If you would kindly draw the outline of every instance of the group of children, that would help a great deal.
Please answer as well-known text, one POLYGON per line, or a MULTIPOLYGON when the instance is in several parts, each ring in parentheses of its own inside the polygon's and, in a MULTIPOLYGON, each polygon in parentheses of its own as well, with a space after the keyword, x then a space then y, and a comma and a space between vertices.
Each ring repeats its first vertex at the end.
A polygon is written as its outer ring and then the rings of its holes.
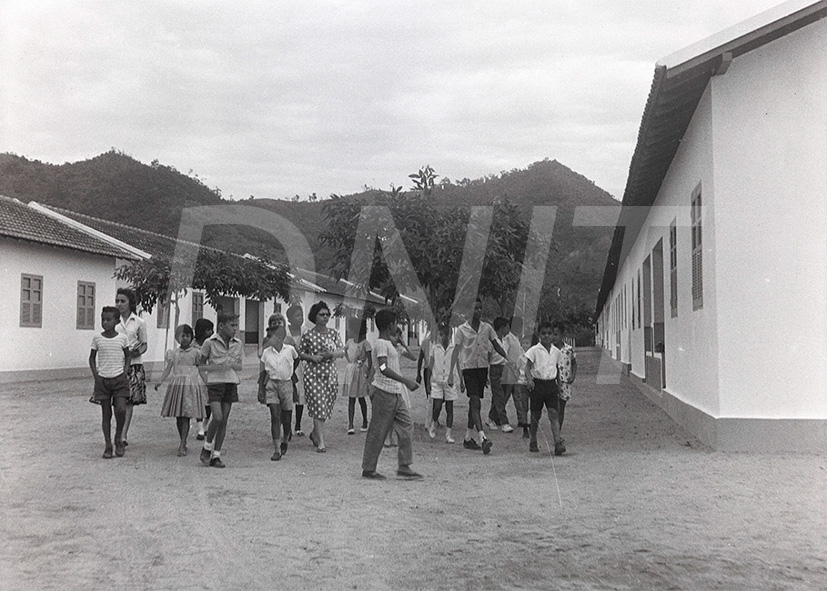
MULTIPOLYGON (((563 326, 541 323, 534 343, 526 351, 506 318, 497 318, 492 326, 480 320, 481 306, 476 305, 473 318, 454 331, 446 322, 438 325, 435 338, 428 334, 421 345, 415 381, 401 375, 399 354, 415 358, 402 341, 393 310, 378 311, 375 320, 379 335, 372 347, 366 338, 366 322, 362 322, 345 345, 347 364, 342 387, 348 398, 348 434, 354 434, 355 404, 359 402, 362 418, 361 431, 367 432, 362 466, 364 478, 385 479, 375 471, 379 455, 391 436, 396 435, 400 478, 417 479, 422 477, 411 469, 413 424, 409 394, 421 385, 423 367, 429 411, 425 422, 430 439, 435 439, 442 409, 446 410, 445 443, 453 443, 453 404, 463 392, 469 397, 468 424, 462 446, 490 453, 492 443, 485 435, 479 409, 486 385, 490 386, 492 400, 486 426, 512 432, 505 407, 512 396, 519 424, 532 452, 538 452, 537 434, 543 408, 547 409, 557 456, 566 451, 560 430, 576 372, 576 359, 573 348, 563 342, 563 326), (371 397, 371 418, 369 422, 366 398, 371 397)), ((165 368, 156 389, 172 375, 162 405, 161 416, 175 417, 179 438, 178 456, 186 456, 191 418, 199 423, 198 439, 204 441, 199 460, 206 465, 223 469, 221 451, 233 402, 237 402, 243 351, 242 341, 237 337, 238 316, 219 313, 216 333, 210 320, 198 319, 195 330, 184 324, 175 331, 180 347, 167 353, 165 368)), ((271 460, 278 461, 286 454, 292 434, 301 435, 301 359, 296 338, 301 334, 302 311, 291 306, 289 328, 280 313, 269 319, 267 334, 260 356, 258 400, 269 408, 274 451, 271 460), (291 427, 294 408, 297 415, 295 432, 291 427)), ((105 445, 103 458, 112 458, 111 421, 114 409, 116 424, 114 455, 124 456, 123 426, 129 390, 127 378, 131 355, 125 335, 115 330, 120 318, 118 307, 104 307, 101 316, 103 332, 94 336, 89 362, 95 380, 94 399, 101 404, 105 445)))

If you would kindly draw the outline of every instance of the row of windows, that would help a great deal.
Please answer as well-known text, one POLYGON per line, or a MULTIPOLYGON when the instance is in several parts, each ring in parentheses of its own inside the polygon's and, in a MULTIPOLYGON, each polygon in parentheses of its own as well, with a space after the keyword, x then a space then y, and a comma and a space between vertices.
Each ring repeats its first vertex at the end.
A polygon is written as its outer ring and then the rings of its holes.
MULTIPOLYGON (((702 237, 702 196, 699 186, 692 194, 691 205, 691 291, 693 310, 700 310, 703 306, 703 260, 702 237)), ((669 250, 670 306, 671 318, 678 317, 678 269, 677 220, 673 220, 669 229, 669 250)), ((644 320, 643 305, 642 273, 648 273, 652 270, 645 267, 637 271, 637 277, 632 279, 630 287, 631 291, 631 328, 641 329, 644 320)), ((614 299, 611 315, 612 323, 615 329, 625 328, 627 309, 627 285, 623 285, 623 289, 614 299)))
MULTIPOLYGON (((20 327, 42 328, 42 320, 44 289, 43 277, 39 275, 27 274, 21 274, 20 316, 20 327)), ((98 311, 96 305, 96 286, 94 282, 78 281, 77 286, 76 311, 76 328, 82 330, 92 330, 96 328, 98 320, 98 311)), ((192 317, 193 321, 203 317, 204 309, 204 293, 192 292, 192 317)), ((158 328, 165 328, 169 327, 170 307, 167 303, 161 302, 158 307, 157 322, 158 328)))

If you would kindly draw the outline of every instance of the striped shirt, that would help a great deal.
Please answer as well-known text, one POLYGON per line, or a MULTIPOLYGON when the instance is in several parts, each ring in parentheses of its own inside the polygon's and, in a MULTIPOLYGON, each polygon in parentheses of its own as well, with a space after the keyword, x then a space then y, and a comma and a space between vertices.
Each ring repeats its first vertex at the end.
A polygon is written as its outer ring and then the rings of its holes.
POLYGON ((114 378, 124 373, 125 357, 124 349, 128 348, 128 344, 127 337, 123 334, 119 333, 115 336, 110 338, 98 333, 93 336, 91 344, 91 349, 97 351, 96 358, 96 367, 99 376, 105 378, 114 378))

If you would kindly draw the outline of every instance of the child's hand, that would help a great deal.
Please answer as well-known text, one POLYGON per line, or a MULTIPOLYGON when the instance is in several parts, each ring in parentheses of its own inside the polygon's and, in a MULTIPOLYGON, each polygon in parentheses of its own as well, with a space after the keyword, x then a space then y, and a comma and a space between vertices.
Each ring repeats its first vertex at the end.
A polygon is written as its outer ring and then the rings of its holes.
POLYGON ((533 377, 529 376, 527 378, 527 387, 529 391, 533 391, 534 387, 534 381, 533 377))
POLYGON ((406 379, 405 381, 405 385, 407 386, 410 391, 414 391, 418 389, 419 388, 419 384, 415 382, 416 381, 410 379, 406 379))

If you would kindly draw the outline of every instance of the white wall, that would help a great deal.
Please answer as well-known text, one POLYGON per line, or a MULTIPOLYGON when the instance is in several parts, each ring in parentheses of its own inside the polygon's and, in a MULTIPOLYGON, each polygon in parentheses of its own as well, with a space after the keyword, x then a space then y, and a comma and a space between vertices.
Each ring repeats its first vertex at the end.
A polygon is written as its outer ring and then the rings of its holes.
POLYGON ((77 251, 4 238, 0 238, 0 294, 0 334, 4 335, 0 358, 0 373, 34 370, 88 367, 88 360, 92 336, 100 330, 100 308, 114 303, 115 281, 113 277, 115 262, 114 258, 89 254, 77 251), (43 290, 42 328, 20 327, 20 307, 21 277, 22 273, 43 276, 43 290), (94 282, 96 289, 96 320, 94 329, 77 329, 77 281, 94 282))
POLYGON ((822 20, 736 59, 725 75, 712 79, 714 135, 715 203, 718 243, 716 262, 718 267, 720 367, 722 397, 720 415, 725 417, 786 418, 827 418, 827 189, 827 21, 822 20))

